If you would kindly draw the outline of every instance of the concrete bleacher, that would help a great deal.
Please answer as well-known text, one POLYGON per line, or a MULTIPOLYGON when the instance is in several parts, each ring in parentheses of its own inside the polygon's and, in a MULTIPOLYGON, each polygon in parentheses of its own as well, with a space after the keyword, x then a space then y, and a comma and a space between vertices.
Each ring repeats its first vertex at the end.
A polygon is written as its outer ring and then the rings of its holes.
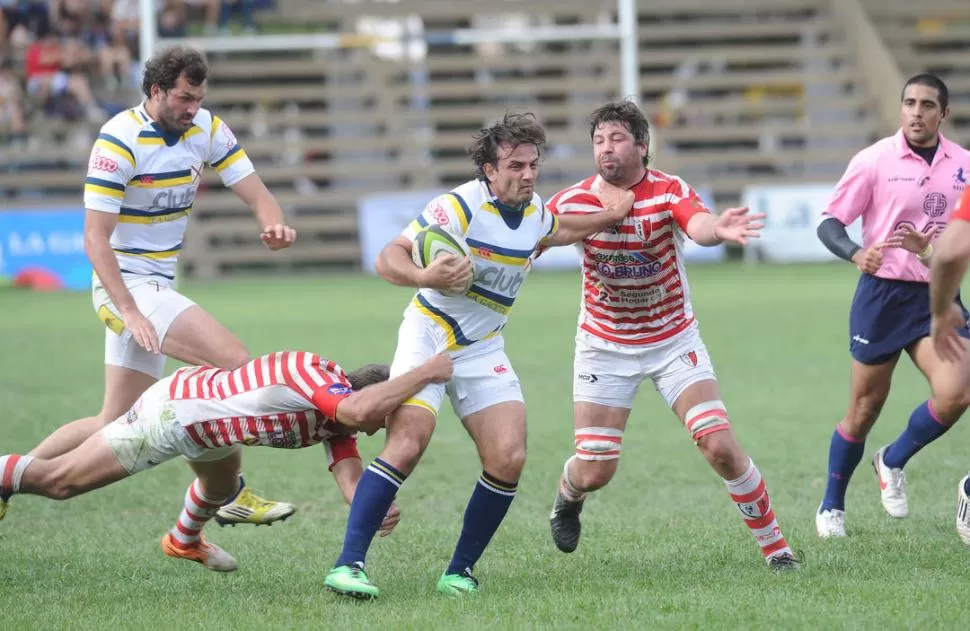
POLYGON ((950 94, 951 118, 944 131, 951 139, 965 146, 970 146, 970 109, 963 105, 970 100, 970 3, 965 0, 931 0, 915 3, 898 0, 866 0, 865 6, 878 31, 887 44, 904 75, 908 76, 921 72, 931 72, 940 76, 947 84, 950 94))
MULTIPOLYGON (((260 17, 275 24, 308 25, 347 35, 348 49, 327 51, 218 53, 210 56, 212 74, 206 106, 227 120, 302 235, 296 247, 269 256, 255 238, 255 219, 209 172, 204 193, 198 198, 183 258, 188 273, 203 277, 263 267, 309 270, 357 264, 356 201, 361 195, 384 191, 451 187, 473 176, 464 150, 474 132, 509 109, 534 111, 547 126, 549 143, 539 188, 546 196, 592 172, 592 162, 586 117, 601 101, 621 97, 617 42, 593 41, 483 47, 431 44, 417 54, 396 55, 381 46, 367 46, 366 17, 422 16, 422 27, 427 33, 483 25, 468 3, 438 0, 385 3, 365 0, 353 3, 277 0, 277 11, 260 17)), ((834 18, 831 0, 653 0, 639 5, 641 101, 655 123, 657 166, 712 191, 718 206, 736 203, 747 184, 833 181, 854 151, 888 131, 873 107, 879 85, 869 85, 855 61, 846 26, 834 18)), ((88 148, 58 144, 35 152, 0 152, 0 190, 17 206, 78 204, 88 148), (38 162, 54 166, 40 171, 29 166, 38 162)), ((492 2, 482 12, 491 15, 514 11, 524 27, 613 21, 614 0, 558 0, 554 2, 492 2)))

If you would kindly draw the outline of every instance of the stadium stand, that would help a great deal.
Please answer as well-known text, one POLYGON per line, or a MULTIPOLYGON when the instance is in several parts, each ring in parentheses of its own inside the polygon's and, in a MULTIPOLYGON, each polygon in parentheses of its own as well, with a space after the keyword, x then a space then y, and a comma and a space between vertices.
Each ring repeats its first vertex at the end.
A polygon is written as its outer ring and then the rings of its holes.
MULTIPOLYGON (((616 41, 457 45, 434 35, 457 28, 528 29, 550 24, 609 23, 615 19, 615 0, 558 0, 554 2, 493 2, 477 13, 472 4, 438 0, 327 2, 276 0, 272 7, 246 17, 241 27, 269 32, 322 32, 343 34, 343 49, 320 51, 210 53, 212 72, 206 106, 227 120, 302 234, 297 246, 270 258, 253 238, 253 219, 211 172, 197 202, 183 258, 187 275, 210 277, 263 267, 299 271, 355 267, 358 262, 356 203, 360 195, 381 191, 451 187, 471 175, 464 149, 472 133, 507 109, 535 111, 547 126, 550 141, 539 188, 545 195, 586 175, 592 169, 585 115, 602 100, 621 97, 616 41), (385 39, 403 33, 414 37, 406 42, 385 39)), ((655 0, 639 3, 640 97, 655 126, 657 166, 711 190, 719 207, 737 202, 742 189, 749 184, 835 180, 856 149, 893 129, 878 104, 885 86, 862 61, 854 30, 868 8, 879 35, 891 43, 901 68, 939 70, 953 83, 954 95, 970 93, 970 62, 948 46, 968 40, 967 30, 950 29, 949 15, 968 12, 957 0, 929 0, 912 9, 895 0, 655 0), (918 18, 929 14, 944 21, 938 28, 918 18)), ((20 206, 78 203, 89 144, 99 124, 94 115, 71 118, 29 117, 30 141, 0 150, 0 196, 20 206)), ((138 97, 119 80, 98 106, 108 110, 133 104, 138 97)), ((173 32, 214 32, 203 14, 198 25, 175 21, 173 32)), ((970 120, 963 119, 960 140, 967 141, 970 120)))

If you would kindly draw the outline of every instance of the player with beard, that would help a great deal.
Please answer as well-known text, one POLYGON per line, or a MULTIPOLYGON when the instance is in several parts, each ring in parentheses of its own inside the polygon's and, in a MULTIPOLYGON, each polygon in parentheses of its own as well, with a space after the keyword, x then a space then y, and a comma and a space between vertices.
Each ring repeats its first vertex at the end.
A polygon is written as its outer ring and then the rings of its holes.
POLYGON ((635 192, 634 208, 627 217, 607 230, 586 238, 582 243, 583 296, 576 341, 573 381, 575 452, 566 462, 559 482, 551 517, 552 536, 557 547, 567 553, 577 548, 581 531, 580 514, 589 493, 606 485, 617 471, 623 438, 635 394, 643 381, 649 378, 713 468, 724 481, 731 498, 760 547, 770 569, 791 570, 799 566, 778 525, 761 473, 736 440, 691 304, 682 250, 685 237, 705 247, 727 242, 743 245, 759 235, 764 215, 749 214, 748 208, 731 208, 718 215, 708 210, 693 189, 678 177, 648 167, 650 143, 649 124, 640 109, 633 102, 616 102, 602 106, 592 114, 590 131, 597 174, 557 193, 548 204, 560 216, 602 212, 602 206, 592 192, 601 180, 635 192))
MULTIPOLYGON (((58 429, 29 454, 40 459, 52 459, 74 449, 105 426, 126 413, 140 396, 163 376, 166 356, 193 365, 205 365, 232 371, 249 361, 249 352, 240 340, 205 310, 174 289, 178 257, 205 165, 214 168, 223 182, 251 208, 259 223, 259 238, 270 251, 290 247, 297 233, 285 224, 282 209, 262 181, 227 124, 201 106, 207 87, 208 66, 201 52, 190 48, 176 47, 161 51, 146 63, 142 87, 146 99, 136 107, 121 112, 103 125, 92 149, 84 188, 85 220, 85 250, 93 265, 93 307, 105 326, 105 388, 102 409, 96 416, 80 419, 58 429)), ((237 494, 227 500, 215 516, 220 523, 266 524, 289 517, 296 509, 289 503, 265 501, 242 483, 237 494)), ((6 511, 9 496, 0 488, 0 520, 6 511)))

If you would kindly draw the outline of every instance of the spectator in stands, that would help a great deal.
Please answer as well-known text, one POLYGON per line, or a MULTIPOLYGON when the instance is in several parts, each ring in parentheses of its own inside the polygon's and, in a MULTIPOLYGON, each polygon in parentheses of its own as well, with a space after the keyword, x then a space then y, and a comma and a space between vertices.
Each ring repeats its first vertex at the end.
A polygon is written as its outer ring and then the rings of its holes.
POLYGON ((116 45, 123 42, 131 47, 137 39, 139 31, 139 0, 113 0, 111 11, 112 40, 116 45))
POLYGON ((158 34, 162 37, 182 37, 186 36, 186 13, 184 0, 161 0, 159 8, 158 23, 158 34))
POLYGON ((25 59, 28 94, 37 106, 45 108, 69 119, 78 116, 75 106, 79 106, 90 121, 102 121, 106 116, 94 99, 84 68, 90 60, 90 55, 76 39, 63 44, 55 31, 48 29, 39 33, 37 39, 28 48, 25 59))
POLYGON ((20 48, 25 47, 30 40, 30 34, 46 30, 49 26, 47 2, 35 0, 0 0, 0 47, 4 53, 8 52, 11 45, 20 48))
POLYGON ((220 0, 179 0, 176 4, 181 5, 183 10, 182 23, 198 22, 201 17, 205 25, 205 32, 208 34, 213 34, 217 31, 220 19, 220 0))
POLYGON ((5 131, 12 145, 16 147, 21 147, 25 145, 26 137, 26 130, 23 106, 23 97, 19 79, 13 71, 12 63, 8 59, 0 65, 0 128, 5 131))
POLYGON ((219 30, 223 33, 228 33, 230 30, 229 23, 233 13, 238 11, 243 25, 243 29, 245 33, 255 33, 256 29, 253 13, 256 4, 256 0, 222 0, 221 5, 221 13, 219 21, 219 30))

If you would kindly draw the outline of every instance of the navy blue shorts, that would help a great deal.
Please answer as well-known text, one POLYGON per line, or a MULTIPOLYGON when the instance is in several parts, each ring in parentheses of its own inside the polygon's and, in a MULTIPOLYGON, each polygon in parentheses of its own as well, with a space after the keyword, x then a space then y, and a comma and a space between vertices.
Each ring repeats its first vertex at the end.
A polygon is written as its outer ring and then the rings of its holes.
MULTIPOLYGON (((850 351, 853 358, 863 364, 874 365, 885 363, 915 342, 929 336, 931 319, 929 295, 929 287, 927 283, 883 279, 864 273, 859 280, 850 310, 850 351)), ((965 318, 970 318, 970 314, 957 297, 957 301, 963 311, 965 318)), ((961 331, 962 337, 970 337, 970 331, 965 327, 961 331)))

